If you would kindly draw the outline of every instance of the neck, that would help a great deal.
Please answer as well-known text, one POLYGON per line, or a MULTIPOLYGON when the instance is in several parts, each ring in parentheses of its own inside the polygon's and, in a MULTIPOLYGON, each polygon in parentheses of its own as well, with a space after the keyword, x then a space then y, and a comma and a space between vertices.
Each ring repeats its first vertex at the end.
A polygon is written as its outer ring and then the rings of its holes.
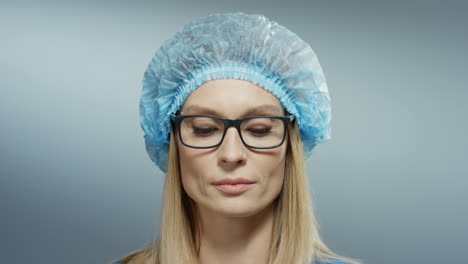
POLYGON ((199 259, 201 264, 216 264, 220 263, 227 264, 241 263, 248 264, 267 264, 270 253, 270 249, 272 237, 274 217, 273 203, 261 211, 253 215, 246 217, 232 217, 220 214, 209 210, 205 208, 197 207, 198 218, 200 221, 200 246, 199 259))

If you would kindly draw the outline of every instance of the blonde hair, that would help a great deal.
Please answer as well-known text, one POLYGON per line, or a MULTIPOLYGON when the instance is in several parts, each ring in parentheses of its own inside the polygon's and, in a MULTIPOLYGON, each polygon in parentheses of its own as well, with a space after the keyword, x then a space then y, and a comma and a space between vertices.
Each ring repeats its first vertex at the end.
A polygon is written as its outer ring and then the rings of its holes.
MULTIPOLYGON (((319 235, 318 224, 314 215, 311 194, 305 170, 303 152, 299 129, 296 122, 288 127, 288 143, 284 183, 282 191, 274 201, 274 220, 273 239, 271 244, 269 260, 268 264, 281 264, 290 263, 304 264, 341 261, 353 264, 362 264, 361 260, 357 260, 340 256, 327 247, 319 235)), ((170 144, 168 158, 168 167, 165 180, 163 199, 163 209, 161 229, 160 235, 149 245, 145 248, 134 252, 119 260, 120 264, 168 264, 173 263, 198 264, 199 233, 193 208, 193 202, 185 192, 182 186, 180 174, 178 153, 173 130, 170 134, 170 144)))

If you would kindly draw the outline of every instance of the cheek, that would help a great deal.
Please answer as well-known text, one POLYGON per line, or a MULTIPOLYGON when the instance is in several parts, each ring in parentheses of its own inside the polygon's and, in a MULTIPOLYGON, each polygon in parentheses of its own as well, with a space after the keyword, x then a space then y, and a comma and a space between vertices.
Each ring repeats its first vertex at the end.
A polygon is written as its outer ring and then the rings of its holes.
POLYGON ((196 201, 200 193, 198 186, 197 173, 190 168, 193 167, 189 162, 182 162, 180 167, 181 171, 181 176, 182 186, 185 191, 189 197, 196 201))
POLYGON ((287 146, 286 144, 281 147, 281 148, 274 162, 277 166, 272 165, 271 168, 274 168, 272 172, 272 175, 274 184, 276 184, 278 189, 277 188, 278 193, 282 188, 284 180, 285 172, 286 160, 287 150, 287 146))
POLYGON ((278 194, 281 190, 283 186, 285 171, 285 156, 281 155, 279 159, 275 160, 268 168, 270 168, 270 177, 271 177, 269 181, 270 183, 270 187, 272 191, 278 194))
POLYGON ((286 148, 283 147, 267 156, 259 156, 259 159, 254 161, 257 175, 263 175, 264 178, 262 180, 264 185, 263 194, 264 195, 271 199, 277 196, 281 191, 283 187, 286 158, 286 148))
POLYGON ((197 201, 199 196, 205 195, 205 190, 202 188, 203 184, 203 175, 208 175, 208 168, 210 168, 209 164, 202 159, 198 156, 200 151, 195 149, 187 148, 181 145, 179 147, 180 170, 182 185, 185 191, 193 200, 197 201))

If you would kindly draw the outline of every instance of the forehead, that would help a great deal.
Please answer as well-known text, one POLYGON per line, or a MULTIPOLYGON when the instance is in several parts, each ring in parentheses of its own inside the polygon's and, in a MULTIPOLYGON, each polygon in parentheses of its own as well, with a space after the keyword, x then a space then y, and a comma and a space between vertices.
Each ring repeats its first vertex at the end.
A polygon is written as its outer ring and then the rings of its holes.
POLYGON ((181 108, 181 114, 205 114, 229 117, 236 117, 254 115, 284 115, 284 111, 280 102, 272 93, 257 85, 248 81, 235 79, 220 79, 206 82, 200 86, 189 95, 181 108))
MULTIPOLYGON (((255 106, 247 108, 239 114, 235 115, 241 117, 250 116, 271 115, 280 116, 284 115, 284 111, 280 108, 274 105, 261 105, 259 106, 255 106)), ((226 111, 195 104, 191 104, 185 108, 182 112, 182 114, 199 114, 217 116, 229 116, 229 113, 226 113, 226 111)))

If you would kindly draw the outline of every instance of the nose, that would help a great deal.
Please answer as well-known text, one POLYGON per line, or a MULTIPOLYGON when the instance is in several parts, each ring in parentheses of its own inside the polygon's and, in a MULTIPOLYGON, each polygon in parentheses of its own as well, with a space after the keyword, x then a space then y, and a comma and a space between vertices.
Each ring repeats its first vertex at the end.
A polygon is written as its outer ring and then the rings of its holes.
POLYGON ((222 143, 218 148, 218 159, 219 165, 225 168, 229 169, 233 169, 240 166, 245 165, 246 161, 247 150, 243 143, 237 130, 234 126, 227 129, 224 139, 222 143))

